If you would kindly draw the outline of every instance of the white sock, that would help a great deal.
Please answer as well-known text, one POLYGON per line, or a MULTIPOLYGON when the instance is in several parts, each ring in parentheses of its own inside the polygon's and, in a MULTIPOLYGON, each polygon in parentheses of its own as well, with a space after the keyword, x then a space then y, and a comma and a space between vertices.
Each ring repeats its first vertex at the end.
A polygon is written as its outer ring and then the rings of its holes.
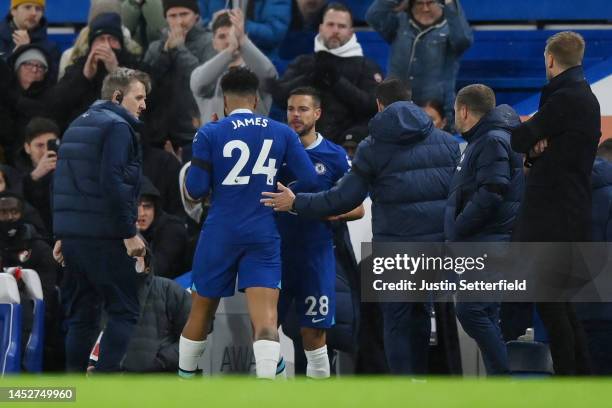
POLYGON ((186 377, 193 376, 197 368, 198 363, 205 350, 207 344, 207 340, 199 341, 190 340, 181 335, 179 342, 179 375, 186 377))
POLYGON ((276 341, 264 340, 258 340, 253 343, 253 348, 256 364, 256 372, 257 378, 268 379, 275 379, 277 366, 280 356, 280 343, 276 341))
POLYGON ((330 368, 327 350, 327 346, 325 345, 318 349, 311 351, 305 350, 305 354, 307 359, 307 366, 306 373, 307 377, 320 379, 323 378, 330 378, 330 368))

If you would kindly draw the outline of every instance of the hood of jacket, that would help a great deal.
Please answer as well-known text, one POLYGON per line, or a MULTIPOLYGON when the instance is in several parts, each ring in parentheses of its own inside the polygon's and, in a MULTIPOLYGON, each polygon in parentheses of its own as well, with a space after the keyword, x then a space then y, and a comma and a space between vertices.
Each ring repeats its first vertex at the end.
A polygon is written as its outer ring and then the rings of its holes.
POLYGON ((521 123, 520 117, 512 107, 508 105, 500 105, 484 116, 481 119, 473 128, 463 134, 462 135, 467 142, 473 142, 483 135, 493 130, 500 129, 510 131, 520 125, 521 123))
POLYGON ((433 131, 434 127, 433 123, 429 116, 420 108, 411 102, 403 101, 398 101, 386 107, 383 111, 376 114, 369 124, 369 131, 372 138, 383 142, 396 144, 407 145, 419 142, 423 140, 433 131))

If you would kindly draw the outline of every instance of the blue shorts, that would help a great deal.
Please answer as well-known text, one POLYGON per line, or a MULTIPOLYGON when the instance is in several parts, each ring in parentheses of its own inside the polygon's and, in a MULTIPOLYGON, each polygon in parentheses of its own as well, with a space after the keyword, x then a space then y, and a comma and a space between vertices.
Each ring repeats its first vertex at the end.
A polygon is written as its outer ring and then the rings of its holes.
POLYGON ((234 295, 236 286, 236 278, 238 278, 238 288, 241 292, 250 287, 259 287, 280 289, 281 281, 280 240, 263 243, 241 244, 225 243, 206 238, 201 234, 195 253, 193 265, 193 287, 200 296, 211 298, 229 297, 234 295))
POLYGON ((331 242, 323 242, 297 248, 283 248, 282 255, 282 270, 283 288, 280 294, 279 305, 279 321, 283 321, 292 302, 295 304, 295 310, 300 318, 300 327, 329 328, 335 324, 336 294, 335 288, 336 270, 334 250, 331 242))

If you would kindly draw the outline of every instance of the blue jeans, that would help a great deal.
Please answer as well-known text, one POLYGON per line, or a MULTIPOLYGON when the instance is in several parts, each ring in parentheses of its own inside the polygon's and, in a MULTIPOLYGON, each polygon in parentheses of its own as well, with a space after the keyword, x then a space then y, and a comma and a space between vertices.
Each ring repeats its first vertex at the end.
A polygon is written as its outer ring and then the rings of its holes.
POLYGON ((400 303, 390 302, 380 304, 383 316, 383 339, 386 358, 391 374, 398 375, 426 375, 428 370, 428 356, 431 326, 431 318, 427 306, 423 303, 410 302, 400 303))
POLYGON ((92 347, 100 331, 101 310, 106 312, 107 320, 100 346, 99 358, 95 371, 106 372, 119 371, 121 362, 125 354, 134 329, 137 323, 140 310, 137 292, 137 276, 134 266, 136 261, 128 256, 122 240, 64 239, 62 243, 62 250, 66 264, 66 268, 62 291, 62 302, 65 310, 67 330, 66 341, 66 365, 68 371, 85 372, 92 347))
POLYGON ((501 375, 509 373, 509 369, 506 345, 501 332, 499 315, 500 315, 500 302, 457 302, 456 307, 457 316, 463 328, 467 334, 475 340, 481 352, 486 369, 487 375, 501 375))

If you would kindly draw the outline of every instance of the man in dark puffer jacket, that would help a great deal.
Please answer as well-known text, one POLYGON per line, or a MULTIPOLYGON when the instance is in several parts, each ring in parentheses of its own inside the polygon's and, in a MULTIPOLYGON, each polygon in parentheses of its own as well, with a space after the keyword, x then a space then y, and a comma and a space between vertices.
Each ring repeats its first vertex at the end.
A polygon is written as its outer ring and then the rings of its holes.
MULTIPOLYGON (((520 124, 520 119, 514 110, 505 104, 495 108, 495 96, 492 89, 484 85, 477 84, 468 86, 459 91, 455 104, 455 125, 468 143, 454 177, 445 217, 445 232, 447 240, 458 242, 470 241, 474 242, 509 241, 512 229, 517 216, 524 184, 522 168, 522 157, 510 148, 510 131, 520 124)), ((457 315, 464 329, 477 343, 482 353, 488 375, 508 374, 509 370, 507 354, 500 327, 499 316, 500 302, 458 302, 456 306, 457 315)))
MULTIPOLYGON (((442 242, 444 237, 444 213, 451 180, 460 155, 458 143, 446 133, 435 128, 429 116, 410 101, 410 92, 399 80, 391 79, 380 84, 377 90, 377 103, 379 112, 369 123, 370 135, 359 144, 351 169, 331 190, 313 194, 301 193, 296 196, 282 185, 280 193, 264 193, 271 199, 262 201, 280 211, 293 208, 301 215, 320 217, 347 212, 356 207, 370 194, 373 203, 372 208, 373 242, 442 242)), ((384 344, 387 361, 392 374, 424 374, 427 370, 427 354, 430 332, 430 315, 424 303, 383 303, 384 344)))
POLYGON ((99 331, 100 315, 103 303, 109 319, 100 350, 100 359, 95 368, 100 371, 117 371, 138 318, 139 309, 133 256, 142 256, 145 249, 144 243, 136 233, 137 204, 141 174, 141 157, 139 144, 134 128, 140 125, 138 117, 145 107, 145 101, 150 82, 146 74, 125 68, 119 68, 106 78, 102 87, 103 100, 97 102, 86 112, 73 122, 65 134, 59 152, 53 187, 53 226, 57 241, 54 250, 54 256, 58 262, 65 262, 67 279, 62 290, 67 322, 66 357, 68 370, 82 372, 86 369, 89 353, 99 331))

